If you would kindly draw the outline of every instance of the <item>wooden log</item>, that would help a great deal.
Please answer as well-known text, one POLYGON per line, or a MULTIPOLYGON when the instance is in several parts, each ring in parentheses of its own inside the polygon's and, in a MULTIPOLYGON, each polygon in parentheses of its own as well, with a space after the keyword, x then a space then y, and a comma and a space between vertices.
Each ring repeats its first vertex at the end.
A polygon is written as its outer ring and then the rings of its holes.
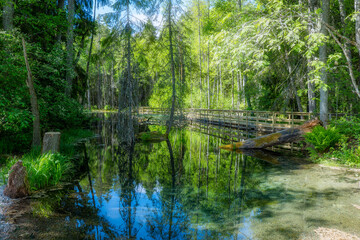
POLYGON ((308 132, 311 132, 313 128, 322 124, 321 120, 315 119, 309 121, 298 127, 284 130, 274 133, 250 139, 232 144, 220 146, 221 149, 256 149, 265 148, 286 143, 298 141, 303 139, 303 135, 308 132))
POLYGON ((42 149, 42 154, 49 152, 55 153, 59 152, 60 148, 60 143, 61 133, 59 132, 46 132, 44 135, 42 149))

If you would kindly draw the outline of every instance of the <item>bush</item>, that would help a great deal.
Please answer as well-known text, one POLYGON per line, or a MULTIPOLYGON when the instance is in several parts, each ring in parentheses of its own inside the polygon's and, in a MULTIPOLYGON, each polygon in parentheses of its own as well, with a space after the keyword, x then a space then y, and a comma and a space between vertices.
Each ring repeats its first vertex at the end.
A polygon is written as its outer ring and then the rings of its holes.
POLYGON ((360 138, 360 118, 352 117, 351 118, 344 116, 346 117, 342 117, 339 119, 331 121, 331 124, 329 125, 336 127, 337 130, 342 134, 350 138, 360 138))
POLYGON ((305 135, 305 139, 307 143, 310 143, 315 151, 319 153, 323 153, 336 145, 342 139, 344 139, 344 135, 343 135, 333 126, 329 126, 326 130, 323 126, 318 126, 314 128, 312 132, 305 135))

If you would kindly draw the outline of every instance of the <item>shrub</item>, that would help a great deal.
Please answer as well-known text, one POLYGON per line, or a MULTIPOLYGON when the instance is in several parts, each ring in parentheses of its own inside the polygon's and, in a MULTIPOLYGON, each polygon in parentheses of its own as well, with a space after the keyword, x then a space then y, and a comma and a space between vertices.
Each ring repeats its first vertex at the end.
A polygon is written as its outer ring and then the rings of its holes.
POLYGON ((331 121, 331 126, 333 126, 342 134, 348 137, 353 138, 359 138, 360 136, 360 118, 352 117, 351 118, 344 116, 346 117, 342 117, 339 119, 331 121))
POLYGON ((321 126, 316 126, 311 133, 306 133, 305 138, 306 142, 311 144, 317 153, 322 153, 328 150, 336 145, 340 140, 344 138, 344 137, 334 126, 330 126, 326 129, 321 126))

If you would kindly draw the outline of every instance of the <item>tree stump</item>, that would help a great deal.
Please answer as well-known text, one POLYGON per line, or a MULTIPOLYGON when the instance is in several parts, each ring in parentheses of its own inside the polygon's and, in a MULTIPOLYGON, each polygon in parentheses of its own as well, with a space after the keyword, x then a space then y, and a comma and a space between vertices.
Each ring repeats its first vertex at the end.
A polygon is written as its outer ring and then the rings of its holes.
POLYGON ((10 171, 10 172, 7 185, 5 189, 4 190, 4 195, 9 197, 12 198, 20 198, 25 197, 29 195, 29 185, 27 173, 26 168, 22 165, 22 161, 20 159, 18 162, 13 165, 10 171))
POLYGON ((55 153, 59 152, 60 148, 60 143, 61 133, 59 132, 46 132, 43 139, 42 149, 41 154, 48 153, 48 152, 55 153))

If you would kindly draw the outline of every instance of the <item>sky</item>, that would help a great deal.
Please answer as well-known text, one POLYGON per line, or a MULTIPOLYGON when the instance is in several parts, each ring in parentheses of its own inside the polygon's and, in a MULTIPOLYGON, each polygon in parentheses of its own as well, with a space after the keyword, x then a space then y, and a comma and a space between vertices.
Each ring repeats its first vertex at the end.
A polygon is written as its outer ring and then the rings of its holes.
MULTIPOLYGON (((110 0, 111 3, 109 5, 97 8, 96 13, 96 17, 102 14, 105 14, 110 12, 114 12, 115 11, 111 8, 111 4, 115 1, 114 0, 110 0)), ((147 20, 147 16, 141 13, 137 13, 134 9, 134 11, 131 11, 131 13, 134 19, 132 20, 135 22, 141 21, 145 21, 147 20)), ((157 27, 161 25, 161 17, 157 17, 153 22, 154 26, 158 26, 157 27)))

